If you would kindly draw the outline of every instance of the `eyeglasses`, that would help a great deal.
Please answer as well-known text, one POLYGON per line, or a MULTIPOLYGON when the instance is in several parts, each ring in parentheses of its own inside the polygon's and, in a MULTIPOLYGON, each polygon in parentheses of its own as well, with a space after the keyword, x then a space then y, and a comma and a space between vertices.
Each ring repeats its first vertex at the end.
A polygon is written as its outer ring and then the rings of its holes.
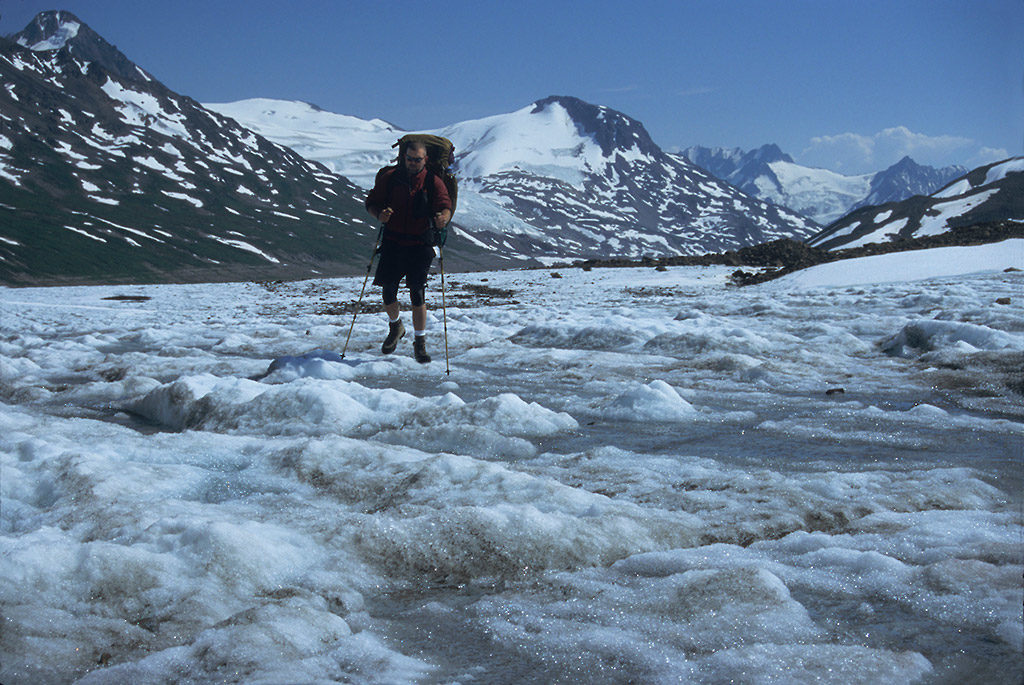
POLYGON ((425 157, 418 157, 406 156, 406 161, 411 162, 418 163, 424 161, 425 157))

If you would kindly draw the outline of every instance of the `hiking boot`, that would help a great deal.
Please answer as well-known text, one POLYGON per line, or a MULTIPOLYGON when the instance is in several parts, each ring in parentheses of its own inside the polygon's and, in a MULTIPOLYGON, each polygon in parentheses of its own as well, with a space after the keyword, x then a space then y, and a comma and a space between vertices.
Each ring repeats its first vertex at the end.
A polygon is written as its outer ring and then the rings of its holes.
POLYGON ((382 345, 381 349, 383 354, 391 354, 396 349, 398 342, 405 334, 405 330, 401 320, 394 322, 389 322, 389 332, 382 345))
POLYGON ((416 336, 414 340, 414 356, 417 362, 422 363, 427 363, 431 362, 431 356, 426 352, 425 343, 425 336, 416 336))

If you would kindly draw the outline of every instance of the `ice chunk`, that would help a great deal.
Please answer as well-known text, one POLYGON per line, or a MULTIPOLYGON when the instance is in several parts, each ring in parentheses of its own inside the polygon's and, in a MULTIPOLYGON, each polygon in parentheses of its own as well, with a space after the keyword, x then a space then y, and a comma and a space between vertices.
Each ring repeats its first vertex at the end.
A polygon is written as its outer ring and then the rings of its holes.
POLYGON ((969 348, 960 347, 960 351, 975 350, 1000 350, 1005 349, 1024 350, 1024 335, 1015 334, 972 323, 929 319, 915 321, 906 325, 896 334, 881 342, 882 349, 892 356, 915 357, 922 353, 965 343, 969 348))
POLYGON ((664 381, 655 380, 646 385, 637 383, 614 399, 603 413, 609 418, 638 421, 675 421, 691 419, 699 413, 690 403, 681 396, 677 390, 664 381))

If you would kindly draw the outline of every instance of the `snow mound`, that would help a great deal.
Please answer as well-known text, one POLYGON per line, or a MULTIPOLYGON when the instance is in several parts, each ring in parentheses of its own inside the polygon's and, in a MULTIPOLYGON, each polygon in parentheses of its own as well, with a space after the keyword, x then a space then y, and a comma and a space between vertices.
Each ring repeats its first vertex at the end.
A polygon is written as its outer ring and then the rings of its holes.
POLYGON ((528 347, 550 347, 562 349, 603 350, 617 350, 637 344, 641 339, 634 331, 612 326, 593 326, 581 327, 533 325, 523 328, 510 338, 511 342, 528 347))
POLYGON ((896 334, 880 343, 882 348, 889 355, 911 358, 927 352, 943 349, 951 348, 958 352, 967 353, 985 350, 1007 350, 1020 351, 1024 350, 1024 335, 997 330, 987 326, 963 322, 935 320, 919 320, 907 324, 896 334))
POLYGON ((656 336, 644 344, 644 350, 682 356, 710 353, 732 353, 756 357, 771 352, 775 343, 764 336, 747 329, 702 323, 683 333, 664 333, 656 336))
POLYGON ((915 281, 972 274, 994 273, 1010 269, 1024 269, 1024 239, 1009 239, 1001 242, 975 246, 956 246, 907 251, 840 260, 803 269, 758 286, 770 291, 828 286, 833 287, 915 281))
POLYGON ((281 385, 269 385, 248 379, 220 378, 207 374, 181 379, 156 387, 130 406, 136 414, 173 430, 196 429, 223 432, 280 435, 373 435, 382 431, 413 427, 424 429, 440 425, 471 426, 503 436, 539 437, 578 427, 577 421, 567 414, 552 411, 534 402, 528 403, 510 392, 467 404, 452 393, 422 398, 392 389, 371 389, 354 382, 305 378, 281 385))
POLYGON ((646 385, 638 383, 615 398, 604 412, 605 417, 623 420, 648 421, 677 421, 691 419, 699 413, 690 403, 681 396, 677 390, 664 381, 655 380, 646 385))
POLYGON ((350 379, 353 375, 351 371, 344 367, 353 367, 360 361, 344 358, 340 353, 319 349, 299 355, 287 355, 274 359, 263 378, 271 377, 273 380, 288 381, 304 377, 309 377, 329 380, 344 379, 350 379))
POLYGON ((714 682, 746 682, 754 672, 758 676, 751 682, 766 683, 855 682, 867 683, 898 682, 906 683, 915 682, 932 672, 932 666, 924 656, 914 652, 900 652, 856 646, 812 644, 806 645, 782 645, 767 643, 750 645, 722 650, 700 660, 698 670, 714 674, 714 682))
POLYGON ((385 445, 375 447, 350 439, 333 438, 310 442, 285 457, 299 479, 333 495, 342 502, 352 502, 372 516, 359 517, 345 533, 356 547, 389 574, 447 582, 516 577, 533 569, 604 565, 624 556, 669 545, 691 546, 703 526, 698 517, 669 515, 565 485, 552 478, 523 473, 507 465, 454 454, 432 455, 385 445))

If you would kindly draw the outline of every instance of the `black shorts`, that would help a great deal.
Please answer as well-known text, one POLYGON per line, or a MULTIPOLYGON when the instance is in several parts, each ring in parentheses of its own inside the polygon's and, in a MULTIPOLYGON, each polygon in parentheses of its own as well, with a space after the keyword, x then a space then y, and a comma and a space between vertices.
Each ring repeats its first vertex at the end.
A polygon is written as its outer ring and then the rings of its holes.
POLYGON ((385 287, 390 285, 397 288, 404 277, 410 291, 421 290, 425 287, 429 270, 435 255, 433 247, 426 245, 404 246, 385 240, 382 245, 373 285, 385 287))

